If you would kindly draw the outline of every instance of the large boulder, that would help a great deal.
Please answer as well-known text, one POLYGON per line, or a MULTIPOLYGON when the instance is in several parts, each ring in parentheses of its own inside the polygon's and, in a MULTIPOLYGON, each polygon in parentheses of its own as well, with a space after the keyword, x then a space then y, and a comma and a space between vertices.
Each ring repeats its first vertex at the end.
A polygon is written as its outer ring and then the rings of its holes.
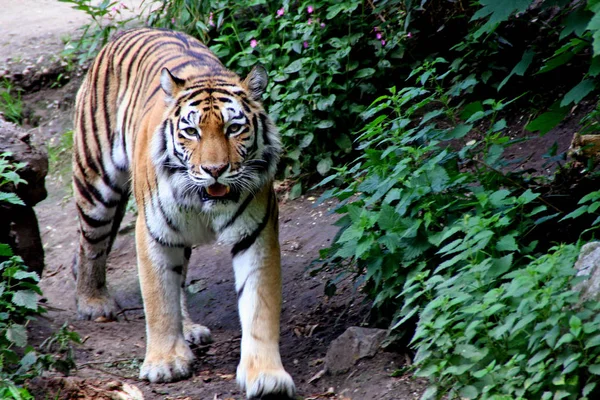
POLYGON ((33 209, 34 205, 46 198, 45 178, 48 171, 48 157, 44 148, 33 144, 29 133, 15 125, 4 120, 0 117, 0 154, 11 153, 8 159, 17 163, 26 163, 24 167, 18 171, 19 176, 28 183, 15 185, 9 184, 3 185, 1 191, 6 192, 12 192, 17 194, 26 205, 22 206, 0 203, 0 243, 7 243, 13 247, 15 253, 21 256, 30 270, 36 272, 41 275, 44 264, 44 254, 37 219, 33 209))
POLYGON ((387 334, 386 330, 370 328, 354 327, 350 327, 341 335, 333 341, 328 349, 325 360, 325 365, 327 372, 334 375, 343 374, 353 367, 358 360, 368 357, 372 357, 376 354, 387 334))

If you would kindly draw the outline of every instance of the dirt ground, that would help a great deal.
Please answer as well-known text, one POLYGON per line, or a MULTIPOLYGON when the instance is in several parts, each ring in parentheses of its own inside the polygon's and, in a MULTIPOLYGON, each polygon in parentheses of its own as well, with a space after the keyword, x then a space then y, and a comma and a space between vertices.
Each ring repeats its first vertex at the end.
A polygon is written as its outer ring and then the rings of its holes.
MULTIPOLYGON (((108 263, 108 282, 123 312, 118 322, 102 323, 75 320, 75 285, 69 268, 77 239, 76 214, 70 189, 69 152, 59 150, 61 138, 72 128, 71 117, 74 98, 82 73, 71 70, 63 81, 67 85, 53 87, 47 82, 23 94, 26 122, 35 140, 51 147, 51 169, 47 180, 48 198, 36 207, 45 250, 46 267, 41 283, 48 314, 31 325, 29 332, 31 343, 39 343, 51 333, 66 323, 84 339, 84 343, 76 348, 77 369, 71 378, 65 379, 57 373, 49 373, 31 383, 37 398, 106 398, 108 391, 126 384, 141 391, 145 399, 244 399, 234 380, 240 347, 240 332, 229 248, 217 245, 194 249, 190 264, 188 296, 192 318, 211 328, 215 342, 207 347, 194 349, 197 356, 193 377, 172 384, 151 384, 139 381, 137 375, 145 353, 145 334, 141 295, 136 270, 133 229, 134 213, 130 212, 124 221, 108 263)), ((320 375, 328 345, 349 326, 366 326, 369 307, 351 280, 347 279, 338 284, 338 294, 331 298, 324 295, 324 284, 336 275, 327 270, 311 275, 312 261, 318 258, 319 250, 329 245, 337 229, 332 224, 337 217, 330 213, 332 204, 313 205, 318 194, 308 194, 294 201, 281 201, 280 208, 284 304, 282 313, 281 348, 284 365, 294 378, 301 397, 305 399, 406 400, 419 398, 426 384, 407 375, 392 378, 392 374, 407 363, 408 357, 402 354, 381 351, 372 359, 362 360, 346 374, 338 376, 320 375)), ((0 76, 23 75, 23 67, 33 74, 51 67, 50 75, 56 77, 56 59, 65 38, 75 36, 79 25, 86 22, 85 14, 55 0, 22 0, 15 2, 1 0, 3 11, 0 15, 0 76)))

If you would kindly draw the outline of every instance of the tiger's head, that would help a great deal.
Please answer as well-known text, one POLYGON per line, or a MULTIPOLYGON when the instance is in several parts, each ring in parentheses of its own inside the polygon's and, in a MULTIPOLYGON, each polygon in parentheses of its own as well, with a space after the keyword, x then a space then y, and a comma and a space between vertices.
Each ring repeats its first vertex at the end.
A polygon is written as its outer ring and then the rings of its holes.
POLYGON ((266 70, 261 66, 255 66, 244 80, 228 71, 186 81, 175 76, 166 68, 162 69, 160 83, 166 98, 168 109, 162 128, 165 141, 160 158, 165 170, 178 177, 178 185, 184 185, 179 190, 187 195, 198 195, 203 202, 237 200, 241 193, 255 193, 266 183, 273 179, 281 151, 279 133, 263 108, 261 97, 266 88, 268 79, 266 70))

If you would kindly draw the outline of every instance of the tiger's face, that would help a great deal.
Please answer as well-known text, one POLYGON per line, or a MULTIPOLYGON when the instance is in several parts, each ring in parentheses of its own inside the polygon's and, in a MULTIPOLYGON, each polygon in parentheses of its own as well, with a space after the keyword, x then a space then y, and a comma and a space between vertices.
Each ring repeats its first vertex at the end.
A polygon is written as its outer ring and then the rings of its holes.
POLYGON ((238 77, 226 82, 221 79, 212 80, 208 78, 200 83, 188 83, 172 75, 168 70, 164 69, 161 77, 161 86, 173 104, 168 118, 172 143, 172 154, 169 164, 175 164, 179 174, 185 171, 186 181, 186 189, 199 195, 202 201, 218 201, 237 200, 241 193, 258 191, 266 181, 273 178, 280 151, 280 145, 278 133, 264 110, 260 100, 266 86, 267 79, 266 72, 262 67, 255 67, 243 82, 238 77))

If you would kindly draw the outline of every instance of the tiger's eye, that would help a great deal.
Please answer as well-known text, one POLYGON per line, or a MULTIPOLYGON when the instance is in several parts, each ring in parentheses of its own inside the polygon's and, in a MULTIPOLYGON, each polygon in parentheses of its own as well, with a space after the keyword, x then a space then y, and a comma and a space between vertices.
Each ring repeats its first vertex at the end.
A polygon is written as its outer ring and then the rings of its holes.
POLYGON ((234 134, 239 133, 242 128, 242 125, 238 124, 231 124, 228 128, 228 134, 234 134))
POLYGON ((198 136, 198 133, 196 129, 191 127, 189 127, 184 129, 185 133, 191 136, 198 136))

